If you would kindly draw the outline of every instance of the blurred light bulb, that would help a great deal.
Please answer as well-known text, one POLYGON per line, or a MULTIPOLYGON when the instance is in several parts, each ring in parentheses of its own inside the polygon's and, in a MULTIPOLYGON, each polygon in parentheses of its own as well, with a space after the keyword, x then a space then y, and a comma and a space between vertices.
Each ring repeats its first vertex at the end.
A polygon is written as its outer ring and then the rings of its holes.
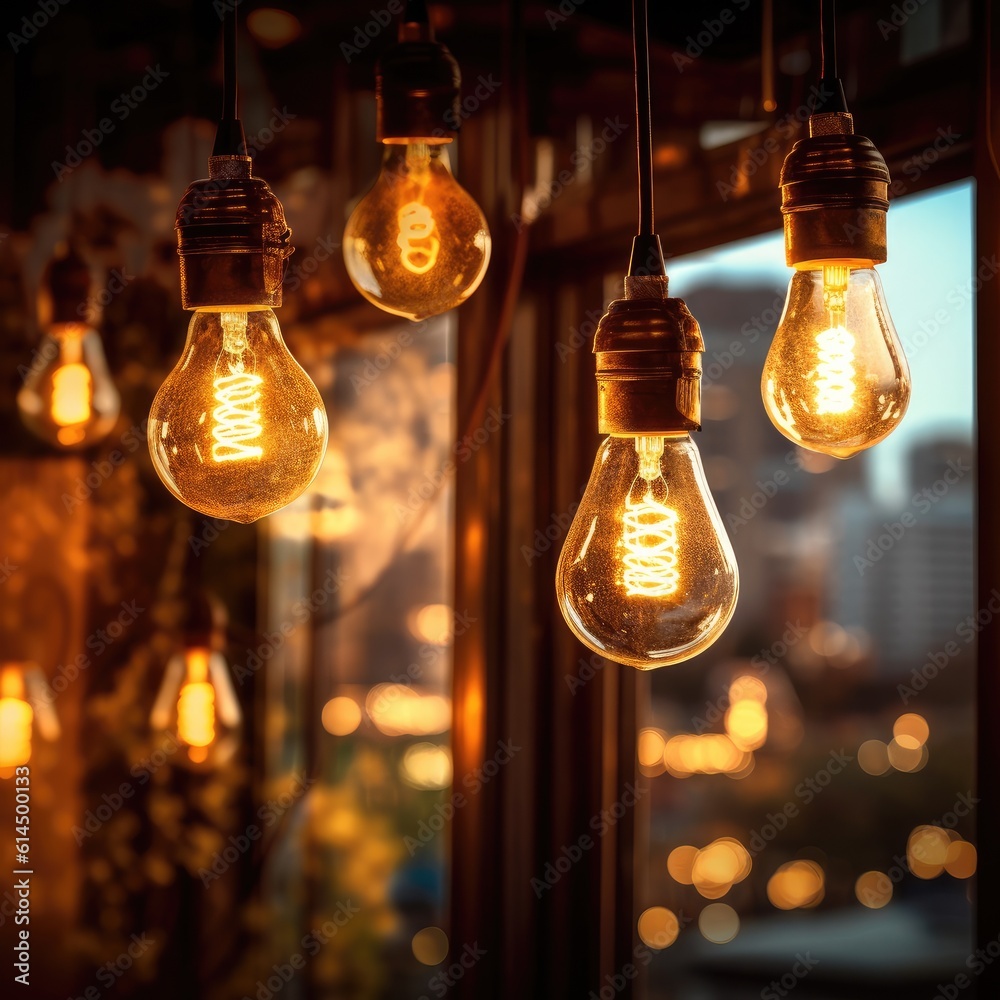
POLYGON ((387 312, 417 320, 443 313, 461 304, 477 289, 485 273, 491 253, 491 240, 485 217, 476 202, 455 180, 450 169, 447 149, 441 144, 400 140, 386 143, 382 170, 374 186, 356 206, 345 227, 343 252, 346 266, 354 286, 370 301, 387 312))
POLYGON ((169 662, 150 720, 153 730, 167 733, 181 745, 183 754, 178 761, 198 767, 222 763, 231 756, 237 745, 237 732, 241 719, 241 714, 225 661, 220 653, 205 647, 190 647, 169 662))
POLYGON ((8 662, 0 665, 0 777, 11 777, 17 767, 28 763, 31 757, 33 736, 37 735, 49 742, 59 737, 59 725, 52 704, 52 694, 39 667, 33 663, 8 662))
POLYGON ((318 390, 288 351, 272 309, 242 306, 219 306, 195 310, 182 356, 154 398, 147 430, 152 462, 164 484, 185 504, 207 515, 248 523, 287 505, 307 488, 318 472, 326 449, 328 430, 326 413, 318 390))
POLYGON ((687 433, 664 436, 608 437, 601 445, 591 477, 564 543, 557 571, 557 597, 566 622, 581 641, 598 654, 645 670, 686 660, 710 646, 727 626, 735 607, 738 591, 738 573, 732 548, 707 485, 698 450, 687 433))
POLYGON ((764 366, 761 383, 764 406, 773 424, 790 440, 807 449, 845 459, 883 440, 897 425, 906 411, 910 393, 910 378, 906 360, 891 321, 876 272, 869 261, 814 261, 800 267, 791 279, 787 301, 764 366))
POLYGON ((17 403, 24 424, 41 439, 60 447, 70 449, 87 447, 103 439, 114 427, 120 412, 120 397, 109 373, 100 337, 94 329, 82 323, 60 323, 50 326, 26 374, 24 384, 17 396, 17 403))

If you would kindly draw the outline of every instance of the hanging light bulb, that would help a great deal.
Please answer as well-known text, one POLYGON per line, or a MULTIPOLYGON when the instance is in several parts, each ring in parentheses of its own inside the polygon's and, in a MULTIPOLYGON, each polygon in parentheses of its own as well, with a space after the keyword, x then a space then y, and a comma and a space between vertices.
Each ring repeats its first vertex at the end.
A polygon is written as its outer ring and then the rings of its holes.
POLYGON ((287 349, 271 306, 281 306, 284 260, 292 251, 282 206, 263 180, 253 177, 242 128, 235 111, 235 13, 226 10, 226 92, 223 117, 209 164, 209 178, 191 183, 180 204, 176 221, 183 307, 194 311, 182 357, 156 393, 146 431, 154 466, 162 481, 178 499, 197 511, 247 524, 290 503, 311 484, 325 455, 328 431, 326 412, 318 390, 287 349))
POLYGON ((120 412, 120 398, 109 372, 99 334, 90 324, 81 320, 81 307, 90 297, 91 277, 89 267, 72 248, 51 264, 46 276, 42 305, 46 331, 30 365, 24 369, 24 383, 17 396, 18 408, 24 423, 35 435, 49 443, 65 449, 85 448, 102 440, 114 427, 120 412))
POLYGON ((700 456, 688 432, 699 428, 702 339, 698 325, 681 300, 666 297, 666 276, 626 277, 625 298, 614 301, 595 332, 600 430, 610 435, 600 445, 593 471, 566 538, 558 564, 556 584, 559 606, 570 628, 583 643, 601 655, 645 670, 684 661, 709 647, 724 630, 734 611, 738 590, 738 572, 731 546, 706 482, 700 456))
POLYGON ((732 548, 707 485, 699 453, 688 432, 700 429, 702 335, 698 324, 681 299, 669 298, 660 242, 654 231, 652 146, 646 0, 633 0, 639 176, 639 235, 635 238, 623 298, 613 301, 595 331, 599 429, 608 436, 600 446, 591 476, 562 548, 556 574, 557 599, 564 618, 578 639, 599 655, 645 670, 669 665, 694 657, 718 639, 734 612, 738 591, 738 572, 732 548))
POLYGON ((59 726, 50 700, 45 697, 46 687, 42 673, 36 664, 8 662, 0 665, 0 778, 14 775, 16 768, 28 763, 32 754, 32 739, 35 732, 48 742, 59 737, 59 726))
POLYGON ((447 48, 436 41, 422 4, 410 2, 399 27, 399 43, 379 60, 376 90, 378 140, 385 145, 382 170, 374 186, 357 205, 346 225, 343 243, 344 260, 352 282, 367 299, 387 312, 416 320, 437 315, 460 305, 477 289, 485 273, 491 252, 491 237, 480 207, 452 176, 446 144, 452 142, 459 119, 460 72, 447 48))
POLYGON ((225 616, 219 603, 203 594, 192 600, 186 624, 182 650, 168 663, 150 718, 151 729, 176 741, 181 751, 176 759, 180 764, 197 769, 216 766, 230 759, 239 745, 239 732, 242 716, 222 650, 225 643, 225 616))
POLYGON ((824 63, 820 92, 827 95, 827 104, 809 118, 809 137, 796 143, 783 164, 780 177, 787 263, 796 269, 789 286, 786 304, 764 365, 761 386, 765 409, 775 428, 800 447, 845 459, 881 441, 900 423, 910 399, 910 375, 905 357, 888 312, 875 265, 885 261, 889 173, 882 156, 868 138, 856 135, 835 65, 833 0, 826 0, 824 11, 824 63), (826 65, 832 65, 832 77, 826 77, 826 65))

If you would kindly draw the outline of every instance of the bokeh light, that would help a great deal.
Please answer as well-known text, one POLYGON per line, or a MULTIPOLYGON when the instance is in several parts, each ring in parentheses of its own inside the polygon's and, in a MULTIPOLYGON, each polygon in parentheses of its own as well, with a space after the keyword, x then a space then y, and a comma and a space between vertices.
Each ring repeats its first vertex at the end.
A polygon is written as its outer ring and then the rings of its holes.
POLYGON ((451 699, 441 695, 426 693, 410 685, 385 683, 377 685, 370 690, 366 699, 366 710, 379 731, 389 736, 410 735, 418 736, 439 734, 449 729, 451 724, 451 699))
POLYGON ((283 9, 263 7, 252 11, 247 16, 247 28, 258 43, 268 48, 280 48, 295 40, 301 33, 301 24, 295 16, 283 9))
POLYGON ((360 707, 354 699, 346 696, 338 696, 329 700, 323 707, 321 718, 324 729, 331 734, 337 736, 346 736, 356 731, 360 724, 362 717, 362 712, 360 707))
POLYGON ((897 771, 912 773, 922 770, 928 761, 929 755, 927 746, 923 745, 914 748, 902 745, 895 737, 887 746, 887 755, 890 763, 897 771))
POLYGON ((406 749, 400 765, 400 772, 403 779, 410 786, 420 790, 439 790, 449 787, 452 779, 452 760, 448 748, 428 743, 417 743, 406 749))
POLYGON ((893 733, 895 740, 901 747, 912 750, 918 749, 925 744, 929 736, 929 725, 923 717, 914 713, 907 713, 900 716, 893 725, 893 733))
POLYGON ((670 909, 659 906, 648 908, 640 915, 637 926, 639 937, 648 947, 658 950, 664 949, 672 945, 677 939, 680 928, 678 918, 670 909))
POLYGON ((857 756, 858 764, 866 773, 877 776, 886 773, 891 767, 886 745, 883 741, 876 739, 864 741, 859 748, 857 756))
POLYGON ((955 878, 962 879, 970 878, 975 873, 977 866, 977 851, 974 845, 964 840, 956 840, 949 844, 946 855, 944 866, 946 871, 955 878))
POLYGON ((664 750, 666 743, 665 734, 660 730, 648 727, 640 730, 637 741, 637 758, 643 773, 650 776, 662 773, 665 768, 663 757, 664 750))
POLYGON ((454 631, 454 614, 451 607, 446 604, 437 603, 426 605, 412 611, 408 617, 408 623, 411 633, 416 638, 431 645, 446 646, 451 642, 454 631))
POLYGON ((444 961, 447 955, 449 946, 448 938, 444 931, 437 927, 425 927, 414 935, 411 945, 414 956, 420 963, 430 966, 437 965, 444 961))
POLYGON ((893 893, 893 886, 888 874, 875 870, 864 872, 855 882, 855 893, 858 900, 865 906, 871 909, 878 909, 887 905, 891 900, 893 893))
POLYGON ((736 748, 743 751, 750 751, 761 747, 767 739, 768 723, 768 711, 762 702, 752 698, 746 698, 732 702, 725 713, 725 726, 727 734, 736 748))
POLYGON ((823 870, 815 861, 797 860, 781 865, 767 882, 767 894, 770 901, 776 908, 787 910, 799 908, 808 908, 818 905, 825 893, 825 876, 823 870))
POLYGON ((940 827, 929 825, 920 825, 912 830, 907 840, 907 864, 913 874, 920 878, 929 880, 937 877, 943 873, 951 841, 948 831, 940 827))
POLYGON ((706 734, 700 735, 684 734, 670 738, 665 746, 663 758, 667 771, 676 777, 687 777, 693 774, 729 774, 735 777, 748 773, 753 761, 752 754, 737 747, 727 734, 706 734))
POLYGON ((724 944, 730 942, 737 936, 740 926, 740 920, 738 915, 732 907, 723 903, 711 903, 704 908, 699 916, 699 929, 705 939, 716 944, 724 944))

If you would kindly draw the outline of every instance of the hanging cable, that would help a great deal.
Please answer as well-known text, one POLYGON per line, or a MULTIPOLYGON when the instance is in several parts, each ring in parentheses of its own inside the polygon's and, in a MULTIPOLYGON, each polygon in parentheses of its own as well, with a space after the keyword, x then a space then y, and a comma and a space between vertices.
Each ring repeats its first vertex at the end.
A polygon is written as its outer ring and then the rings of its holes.
POLYGON ((834 112, 848 112, 842 82, 839 77, 838 66, 836 19, 836 0, 819 0, 820 14, 820 83, 821 97, 815 112, 825 113, 834 112))
POLYGON ((223 23, 223 106, 212 156, 245 156, 245 137, 237 109, 237 65, 236 46, 237 24, 236 4, 226 7, 223 23))
POLYGON ((655 227, 653 189, 654 184, 652 148, 651 98, 648 32, 648 13, 647 0, 633 0, 633 37, 636 109, 639 224, 629 267, 629 275, 664 274, 664 269, 659 241, 654 232, 655 227))

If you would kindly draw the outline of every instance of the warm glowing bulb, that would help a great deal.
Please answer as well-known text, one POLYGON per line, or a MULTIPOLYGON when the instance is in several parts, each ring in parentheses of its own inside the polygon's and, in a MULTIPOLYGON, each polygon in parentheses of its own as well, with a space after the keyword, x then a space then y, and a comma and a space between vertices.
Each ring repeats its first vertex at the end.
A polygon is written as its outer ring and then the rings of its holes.
POLYGON ((909 402, 910 380, 906 360, 886 308, 878 275, 868 261, 812 262, 800 266, 792 278, 785 307, 765 363, 762 378, 762 394, 767 412, 774 425, 790 440, 804 448, 845 459, 885 438, 901 420, 909 402))
POLYGON ((169 663, 151 717, 153 730, 169 733, 183 748, 176 761, 200 766, 208 763, 220 763, 231 756, 237 745, 236 735, 241 719, 241 713, 224 659, 220 653, 198 646, 191 646, 169 663))
POLYGON ((169 490, 188 506, 209 515, 247 523, 280 509, 300 495, 316 476, 325 453, 328 430, 327 419, 320 393, 286 348, 272 310, 227 306, 195 311, 182 357, 160 388, 151 408, 147 434, 154 467, 169 490))
POLYGON ((486 272, 492 243, 484 215, 470 195, 455 180, 450 170, 447 150, 443 145, 388 143, 381 174, 370 192, 358 203, 345 228, 343 254, 352 282, 367 299, 388 312, 415 320, 437 315, 460 305, 476 290, 486 272))
POLYGON ((0 674, 0 770, 7 770, 27 763, 31 755, 31 741, 34 712, 26 700, 23 680, 16 670, 6 667, 0 674))
POLYGON ((31 364, 24 367, 25 382, 17 397, 18 407, 25 425, 44 440, 63 448, 81 448, 96 443, 112 431, 120 411, 120 398, 109 373, 100 338, 96 331, 83 324, 63 323, 53 325, 39 347, 31 364))
POLYGON ((580 641, 601 655, 645 670, 684 661, 710 646, 726 627, 734 610, 738 592, 738 575, 734 554, 706 482, 699 454, 688 434, 666 436, 610 437, 601 444, 590 480, 565 541, 557 572, 557 597, 565 619, 580 641))

